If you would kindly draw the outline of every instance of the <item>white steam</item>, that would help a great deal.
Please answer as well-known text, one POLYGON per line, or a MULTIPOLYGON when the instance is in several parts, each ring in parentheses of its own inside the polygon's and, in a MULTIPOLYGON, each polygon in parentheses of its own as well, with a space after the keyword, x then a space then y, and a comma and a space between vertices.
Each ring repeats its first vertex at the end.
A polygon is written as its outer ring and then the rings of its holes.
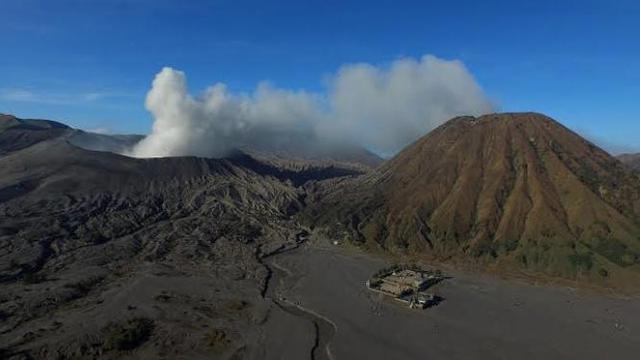
POLYGON ((492 105, 472 76, 460 61, 445 61, 432 56, 424 56, 421 60, 403 59, 393 62, 388 69, 365 64, 343 66, 332 79, 326 94, 312 94, 300 91, 277 89, 262 82, 252 94, 231 94, 222 83, 209 88, 198 98, 189 95, 184 73, 166 67, 156 76, 146 100, 146 106, 154 118, 153 131, 134 148, 133 156, 145 157, 192 155, 205 156, 222 156, 234 149, 244 147, 312 153, 315 149, 355 144, 386 154, 392 154, 448 119, 460 115, 478 115, 492 111, 492 105))
POLYGON ((302 137, 313 135, 313 131, 310 127, 317 114, 316 101, 312 96, 302 92, 298 93, 274 89, 266 84, 260 84, 252 95, 234 95, 229 93, 224 84, 217 84, 207 89, 201 97, 193 98, 188 93, 184 73, 165 67, 156 77, 146 100, 146 106, 155 119, 152 132, 134 148, 134 155, 143 157, 187 155, 212 156, 220 156, 233 149, 241 146, 256 145, 264 146, 273 145, 287 146, 289 142, 297 142, 302 137))

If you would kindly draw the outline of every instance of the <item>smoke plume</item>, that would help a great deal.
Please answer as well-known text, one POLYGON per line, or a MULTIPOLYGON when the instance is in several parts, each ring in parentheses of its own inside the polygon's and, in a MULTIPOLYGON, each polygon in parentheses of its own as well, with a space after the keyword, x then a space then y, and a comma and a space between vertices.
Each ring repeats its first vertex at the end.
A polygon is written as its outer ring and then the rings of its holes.
POLYGON ((260 83, 252 93, 235 94, 228 91, 224 84, 215 84, 198 97, 189 95, 185 73, 167 67, 157 74, 146 100, 146 107, 154 117, 152 133, 134 147, 133 156, 145 157, 193 155, 202 156, 223 156, 233 149, 247 147, 256 149, 297 151, 309 153, 321 148, 340 146, 341 144, 358 145, 389 156, 450 118, 459 115, 478 115, 492 111, 492 105, 473 77, 461 62, 442 60, 430 55, 417 60, 408 58, 395 61, 387 69, 366 64, 345 65, 331 77, 325 93, 317 94, 275 88, 267 83, 260 83))

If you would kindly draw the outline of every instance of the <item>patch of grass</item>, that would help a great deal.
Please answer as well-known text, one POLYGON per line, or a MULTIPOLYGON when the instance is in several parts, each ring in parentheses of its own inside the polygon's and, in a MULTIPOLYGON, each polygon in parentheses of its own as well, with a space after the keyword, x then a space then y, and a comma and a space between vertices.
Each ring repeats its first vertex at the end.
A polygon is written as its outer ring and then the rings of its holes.
POLYGON ((232 312, 238 312, 243 310, 249 306, 249 303, 243 300, 235 299, 231 299, 226 301, 225 301, 223 306, 225 310, 232 312))
POLYGON ((556 235, 555 232, 549 229, 544 229, 541 231, 541 235, 546 238, 552 238, 556 235))
POLYGON ((508 253, 509 252, 515 251, 518 248, 519 242, 517 239, 511 239, 513 240, 508 240, 504 242, 501 246, 500 250, 503 250, 508 253))
POLYGON ((143 344, 150 336, 154 328, 154 324, 151 319, 143 318, 134 318, 122 323, 110 323, 105 329, 104 346, 106 350, 116 350, 121 351, 134 349, 143 344))
POLYGON ((620 242, 613 239, 603 240, 598 241, 596 245, 594 250, 598 253, 605 257, 610 261, 620 266, 625 267, 630 266, 634 264, 639 261, 639 256, 633 252, 624 244, 620 242))
POLYGON ((526 254, 518 254, 516 257, 517 260, 526 268, 528 265, 528 260, 526 254))
POLYGON ((608 277, 608 272, 606 269, 602 268, 601 268, 598 270, 598 274, 602 277, 608 277))
POLYGON ((592 255, 589 251, 588 253, 577 253, 567 256, 571 264, 575 269, 589 271, 593 266, 593 260, 592 255))
POLYGON ((492 258, 490 259, 495 259, 498 257, 498 253, 494 243, 487 242, 477 244, 471 247, 469 251, 470 255, 476 258, 482 257, 484 256, 492 258))
POLYGON ((610 226, 605 222, 600 220, 598 220, 594 222, 592 226, 597 230, 604 233, 605 234, 610 234, 611 232, 610 226))
POLYGON ((577 174, 580 180, 591 188, 593 189, 600 181, 599 180, 599 176, 596 171, 594 171, 591 167, 587 166, 582 166, 577 170, 577 174))
POLYGON ((232 343, 231 339, 227 331, 223 329, 212 329, 205 333, 204 338, 206 345, 212 348, 220 348, 228 346, 232 343))
POLYGON ((388 230, 386 225, 386 221, 385 212, 379 209, 366 221, 359 227, 362 234, 365 240, 375 242, 381 245, 388 236, 388 230))

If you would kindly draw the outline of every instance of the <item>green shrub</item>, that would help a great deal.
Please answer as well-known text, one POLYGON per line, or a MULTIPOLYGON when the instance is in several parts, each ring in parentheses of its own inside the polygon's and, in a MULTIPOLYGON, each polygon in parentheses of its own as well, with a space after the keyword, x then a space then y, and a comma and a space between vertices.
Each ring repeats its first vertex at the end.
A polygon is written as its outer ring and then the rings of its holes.
POLYGON ((584 270, 588 271, 592 268, 593 264, 592 253, 577 253, 568 256, 570 262, 575 269, 580 270, 584 270))
POLYGON ((412 270, 412 271, 425 273, 440 277, 444 275, 440 269, 434 270, 426 270, 416 264, 395 264, 388 267, 380 269, 374 273, 371 277, 371 279, 379 279, 387 276, 395 272, 406 270, 412 270))
POLYGON ((608 271, 606 269, 602 268, 601 268, 598 270, 598 274, 603 277, 607 277, 608 275, 608 271))
POLYGON ((637 255, 632 252, 626 245, 620 242, 613 239, 607 240, 602 240, 598 242, 594 250, 605 257, 610 261, 620 266, 624 267, 632 265, 636 262, 637 255))

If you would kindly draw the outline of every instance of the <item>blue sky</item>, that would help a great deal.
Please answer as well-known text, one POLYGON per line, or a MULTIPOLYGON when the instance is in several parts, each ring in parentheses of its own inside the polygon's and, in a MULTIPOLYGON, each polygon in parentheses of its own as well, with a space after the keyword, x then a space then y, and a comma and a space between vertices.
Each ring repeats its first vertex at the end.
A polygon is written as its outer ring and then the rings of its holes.
POLYGON ((546 113, 614 151, 640 150, 640 40, 640 1, 495 1, 295 1, 49 0, 0 0, 0 112, 58 120, 85 129, 105 128, 117 132, 147 133, 153 121, 144 107, 144 99, 154 75, 165 65, 187 72, 191 91, 196 93, 216 82, 225 82, 233 91, 251 91, 259 81, 267 80, 281 88, 322 92, 324 79, 344 64, 364 62, 383 66, 400 57, 419 57, 425 54, 462 61, 502 111, 536 111, 546 113))

